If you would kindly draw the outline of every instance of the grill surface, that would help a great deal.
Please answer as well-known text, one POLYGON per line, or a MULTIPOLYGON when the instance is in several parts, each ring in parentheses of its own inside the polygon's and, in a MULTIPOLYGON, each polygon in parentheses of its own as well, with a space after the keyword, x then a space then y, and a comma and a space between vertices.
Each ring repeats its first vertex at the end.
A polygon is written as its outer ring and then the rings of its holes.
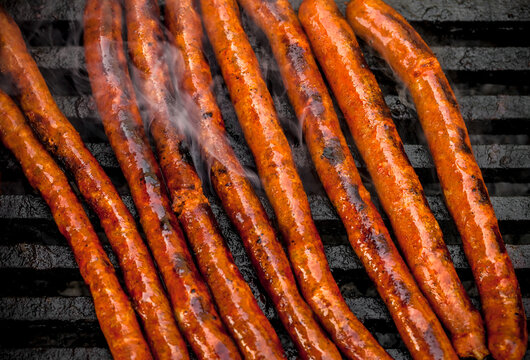
MULTIPOLYGON (((411 22, 437 54, 455 90, 470 132, 473 149, 484 175, 522 290, 527 316, 530 312, 530 39, 530 3, 526 0, 498 1, 476 0, 387 0, 411 22)), ((99 328, 89 294, 78 272, 72 253, 58 231, 44 202, 29 186, 15 160, 4 148, 0 146, 0 276, 3 285, 0 289, 0 328, 5 330, 0 340, 0 359, 111 359, 99 328)), ((82 24, 83 0, 0 0, 21 27, 24 36, 60 107, 80 132, 84 140, 111 177, 130 210, 136 213, 126 184, 95 112, 86 75, 82 45, 82 24)), ((244 17, 244 24, 257 54, 291 145, 311 202, 313 214, 323 238, 330 265, 345 297, 355 313, 397 360, 410 358, 374 288, 349 245, 343 228, 319 184, 306 149, 300 142, 298 129, 266 39, 244 17)), ((425 145, 413 106, 387 66, 364 46, 370 65, 379 81, 405 144, 405 149, 423 184, 434 212, 440 223, 460 277, 476 305, 478 294, 455 227, 445 208, 430 156, 425 145)), ((211 191, 207 188, 221 229, 239 267, 280 336, 289 355, 294 358, 296 353, 259 283, 238 237, 211 191)), ((209 47, 207 53, 213 68, 216 92, 233 146, 244 165, 253 172, 254 166, 212 52, 209 47)), ((352 149, 368 188, 373 192, 367 173, 353 145, 352 149)), ((93 222, 107 249, 108 243, 99 225, 93 222)), ((270 216, 272 210, 261 194, 270 216)), ((296 8, 301 0, 292 0, 296 8)), ((343 127, 351 145, 352 139, 343 127)))

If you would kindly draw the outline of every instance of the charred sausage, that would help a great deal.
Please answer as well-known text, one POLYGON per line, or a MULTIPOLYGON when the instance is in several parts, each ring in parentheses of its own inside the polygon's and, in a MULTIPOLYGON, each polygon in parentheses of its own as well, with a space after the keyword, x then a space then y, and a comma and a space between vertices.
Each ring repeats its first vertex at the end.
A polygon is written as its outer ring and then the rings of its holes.
MULTIPOLYGON (((322 322, 341 321, 349 311, 332 277, 323 251, 323 247, 311 217, 308 202, 294 164, 288 143, 280 127, 270 95, 260 74, 256 59, 242 29, 237 16, 237 4, 223 1, 201 1, 206 29, 220 65, 246 139, 254 155, 259 173, 270 201, 276 213, 302 292, 322 322)), ((361 254, 365 254, 366 265, 371 264, 373 271, 371 275, 390 289, 385 299, 389 305, 396 307, 395 315, 404 324, 410 325, 404 320, 409 318, 414 325, 414 336, 421 340, 427 332, 428 342, 435 342, 419 350, 441 357, 447 355, 456 357, 436 318, 423 298, 391 241, 387 241, 388 235, 381 222, 379 230, 367 226, 352 229, 355 234, 354 239, 365 240, 357 248, 361 254), (381 255, 381 262, 371 262, 369 254, 381 255), (417 292, 419 297, 409 296, 417 292)), ((345 195, 355 212, 367 208, 368 195, 364 189, 351 185, 345 195)), ((336 156, 338 151, 342 152, 341 143, 331 143, 328 149, 333 151, 329 161, 335 163, 336 156)), ((323 107, 309 101, 310 110, 314 104, 317 110, 323 107)), ((370 220, 365 217, 358 220, 365 224, 370 220)))
POLYGON ((461 234, 464 250, 473 272, 480 294, 487 331, 489 349, 495 359, 509 360, 523 358, 527 344, 526 319, 519 286, 511 261, 506 251, 495 214, 481 173, 473 154, 468 133, 454 94, 435 56, 427 45, 405 19, 392 8, 379 0, 356 0, 349 3, 347 10, 347 18, 356 33, 363 38, 383 56, 411 92, 431 152, 444 194, 447 206, 461 234))
MULTIPOLYGON (((29 122, 44 145, 72 174, 82 195, 98 216, 102 226, 119 261, 127 289, 141 318, 147 337, 155 355, 160 359, 186 359, 186 349, 178 330, 172 311, 147 248, 136 227, 134 219, 122 201, 112 183, 99 164, 86 147, 75 129, 61 112, 53 99, 39 70, 27 50, 21 34, 16 24, 2 8, 0 12, 0 25, 3 30, 0 33, 0 70, 9 76, 21 94, 20 102, 29 122)), ((90 8, 86 10, 91 13, 96 10, 90 8)))
POLYGON ((122 11, 120 4, 113 1, 115 10, 113 17, 102 13, 94 22, 86 21, 85 42, 87 67, 95 101, 107 135, 129 186, 134 201, 138 210, 142 226, 169 293, 175 315, 181 330, 198 356, 203 359, 208 358, 238 359, 239 355, 232 341, 226 333, 215 308, 208 289, 196 268, 177 220, 172 212, 160 170, 147 140, 142 120, 136 104, 134 89, 127 70, 127 64, 121 36, 121 23, 115 19, 121 19, 122 11))
POLYGON ((100 326, 109 346, 112 355, 115 360, 148 360, 152 359, 148 345, 143 336, 131 303, 120 285, 113 268, 81 204, 71 188, 66 176, 36 138, 17 106, 6 94, 0 91, 0 140, 16 157, 30 183, 41 195, 49 206, 60 232, 67 240, 73 251, 82 276, 92 295, 96 313, 100 326))
POLYGON ((307 359, 332 358, 340 359, 339 353, 320 327, 311 310, 299 293, 289 262, 260 202, 246 176, 244 171, 228 141, 221 113, 211 88, 212 78, 209 66, 203 54, 202 38, 203 34, 201 21, 192 0, 167 0, 166 5, 166 23, 172 35, 170 39, 178 52, 175 68, 179 78, 179 86, 190 114, 193 128, 196 132, 201 150, 209 166, 212 183, 230 219, 237 228, 262 284, 273 301, 280 319, 296 345, 302 358, 307 359))
MULTIPOLYGON (((141 88, 149 92, 144 95, 152 115, 151 131, 156 144, 161 168, 167 183, 173 203, 173 210, 177 215, 187 235, 188 240, 196 256, 199 269, 209 285, 219 309, 221 316, 246 359, 284 359, 283 350, 279 339, 271 325, 259 307, 248 285, 240 273, 219 231, 208 201, 202 191, 202 184, 192 165, 187 162, 181 151, 182 139, 176 126, 172 122, 177 119, 170 116, 172 108, 176 104, 169 101, 174 98, 171 89, 172 84, 167 65, 151 55, 164 53, 164 43, 156 40, 162 36, 156 11, 146 11, 141 15, 150 21, 142 21, 140 27, 145 29, 143 38, 129 37, 131 48, 138 49, 147 42, 152 44, 147 48, 132 52, 135 65, 143 60, 147 67, 135 70, 141 73, 138 80, 141 88), (167 94, 160 99, 153 96, 156 92, 167 94), (152 27, 142 27, 149 23, 152 27)), ((175 4, 167 3, 168 14, 172 11, 175 4)), ((124 86, 122 81, 113 86, 124 86)), ((211 358, 211 354, 204 354, 204 357, 211 358)), ((126 73, 127 83, 131 83, 126 73)), ((179 6, 186 6, 183 1, 179 6)))
POLYGON ((340 12, 334 1, 322 0, 305 0, 300 6, 299 17, 311 43, 312 48, 321 65, 349 126, 354 139, 374 183, 382 205, 388 215, 406 260, 421 289, 439 318, 451 335, 453 345, 460 357, 472 357, 483 359, 488 353, 485 341, 485 332, 480 314, 473 306, 458 277, 443 238, 443 234, 426 200, 422 186, 403 149, 403 145, 375 78, 367 66, 352 29, 340 12))
MULTIPOLYGON (((318 174, 330 199, 346 227, 349 240, 385 302, 406 345, 416 359, 439 358, 457 358, 440 324, 419 289, 391 239, 361 180, 343 135, 329 95, 311 52, 309 43, 288 0, 277 0, 273 2, 261 2, 249 0, 239 0, 247 12, 268 37, 291 103, 299 120, 310 153, 318 174)), ((364 355, 365 344, 351 347, 351 333, 341 334, 345 327, 342 322, 334 321, 327 331, 341 335, 336 338, 346 344, 352 358, 389 357, 377 345, 373 339, 367 343, 376 349, 364 355)), ((325 323, 335 319, 330 317, 320 320, 325 323)))

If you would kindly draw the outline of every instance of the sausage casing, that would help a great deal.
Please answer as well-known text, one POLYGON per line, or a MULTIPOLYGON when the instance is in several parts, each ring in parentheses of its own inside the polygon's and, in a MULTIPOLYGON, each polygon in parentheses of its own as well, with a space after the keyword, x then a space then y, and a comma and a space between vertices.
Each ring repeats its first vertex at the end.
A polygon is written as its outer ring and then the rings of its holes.
POLYGON ((211 86, 213 82, 209 66, 203 54, 202 39, 202 26, 197 10, 186 1, 168 0, 166 11, 166 20, 170 31, 173 35, 172 40, 178 53, 175 68, 179 78, 179 86, 182 94, 187 97, 186 101, 201 150, 208 163, 212 184, 220 199, 225 210, 238 231, 255 268, 262 284, 273 301, 280 319, 296 345, 302 358, 306 359, 331 358, 340 358, 339 353, 317 322, 311 310, 299 293, 289 262, 260 202, 228 141, 220 109, 217 105, 211 86), (178 7, 173 2, 179 3, 178 7))
POLYGON ((485 342, 485 332, 480 314, 473 306, 458 277, 443 238, 443 234, 426 200, 422 186, 403 149, 403 145, 375 78, 367 66, 353 31, 333 1, 321 0, 305 0, 300 7, 299 17, 310 40, 314 52, 320 63, 348 124, 354 139, 374 183, 382 205, 388 215, 404 256, 418 283, 439 318, 451 334, 452 342, 459 356, 483 359, 488 353, 485 342))
POLYGON ((0 70, 9 76, 20 92, 20 103, 30 124, 43 144, 72 174, 83 197, 99 217, 101 224, 118 259, 128 292, 142 321, 144 329, 155 354, 179 354, 179 335, 171 309, 148 250, 136 227, 135 221, 106 174, 99 164, 84 144, 78 133, 58 108, 35 62, 27 51, 24 40, 16 24, 4 10, 0 10, 0 23, 3 30, 0 33, 0 70))
POLYGON ((347 18, 356 33, 363 38, 383 56, 411 92, 434 162, 448 208, 462 237, 463 247, 476 281, 480 295, 486 324, 489 349, 495 359, 521 359, 526 351, 527 337, 526 319, 519 286, 511 261, 506 251, 495 214, 480 170, 472 152, 468 133, 454 94, 435 56, 427 45, 405 19, 392 8, 379 0, 354 1, 348 3, 347 18))
POLYGON ((4 93, 0 90, 0 140, 16 157, 30 183, 42 196, 48 205, 61 234, 66 238, 73 251, 82 276, 92 295, 98 321, 109 346, 112 355, 115 360, 148 360, 152 359, 148 345, 143 336, 131 303, 120 285, 113 268, 81 204, 71 188, 66 176, 37 139, 15 103, 4 93))

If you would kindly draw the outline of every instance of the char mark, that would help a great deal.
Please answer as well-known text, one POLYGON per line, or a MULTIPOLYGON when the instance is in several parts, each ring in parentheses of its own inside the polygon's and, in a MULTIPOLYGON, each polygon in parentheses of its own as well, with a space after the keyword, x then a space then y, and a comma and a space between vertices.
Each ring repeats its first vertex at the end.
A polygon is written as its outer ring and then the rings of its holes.
POLYGON ((460 150, 467 154, 472 154, 472 150, 471 149, 469 144, 468 146, 468 136, 465 129, 460 127, 458 128, 459 146, 460 150))
POLYGON ((344 161, 346 157, 343 151, 341 144, 339 140, 335 138, 331 138, 325 142, 325 146, 323 150, 321 155, 321 159, 326 159, 330 164, 334 166, 340 164, 344 161))

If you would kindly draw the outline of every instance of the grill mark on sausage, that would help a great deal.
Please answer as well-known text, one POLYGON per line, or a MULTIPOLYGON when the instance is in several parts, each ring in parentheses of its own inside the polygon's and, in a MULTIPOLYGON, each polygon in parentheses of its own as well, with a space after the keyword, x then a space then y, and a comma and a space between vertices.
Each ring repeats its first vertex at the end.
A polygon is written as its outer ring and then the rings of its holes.
MULTIPOLYGON (((339 140, 335 138, 329 138, 326 142, 321 155, 321 159, 326 159, 330 164, 334 166, 339 164, 343 162, 346 158, 339 140)), ((357 190, 357 196, 358 194, 358 188, 357 190)))
POLYGON ((470 147, 467 143, 467 139, 468 137, 465 129, 460 127, 458 127, 457 132, 458 130, 459 143, 458 145, 460 150, 467 154, 472 154, 472 151, 470 147))

